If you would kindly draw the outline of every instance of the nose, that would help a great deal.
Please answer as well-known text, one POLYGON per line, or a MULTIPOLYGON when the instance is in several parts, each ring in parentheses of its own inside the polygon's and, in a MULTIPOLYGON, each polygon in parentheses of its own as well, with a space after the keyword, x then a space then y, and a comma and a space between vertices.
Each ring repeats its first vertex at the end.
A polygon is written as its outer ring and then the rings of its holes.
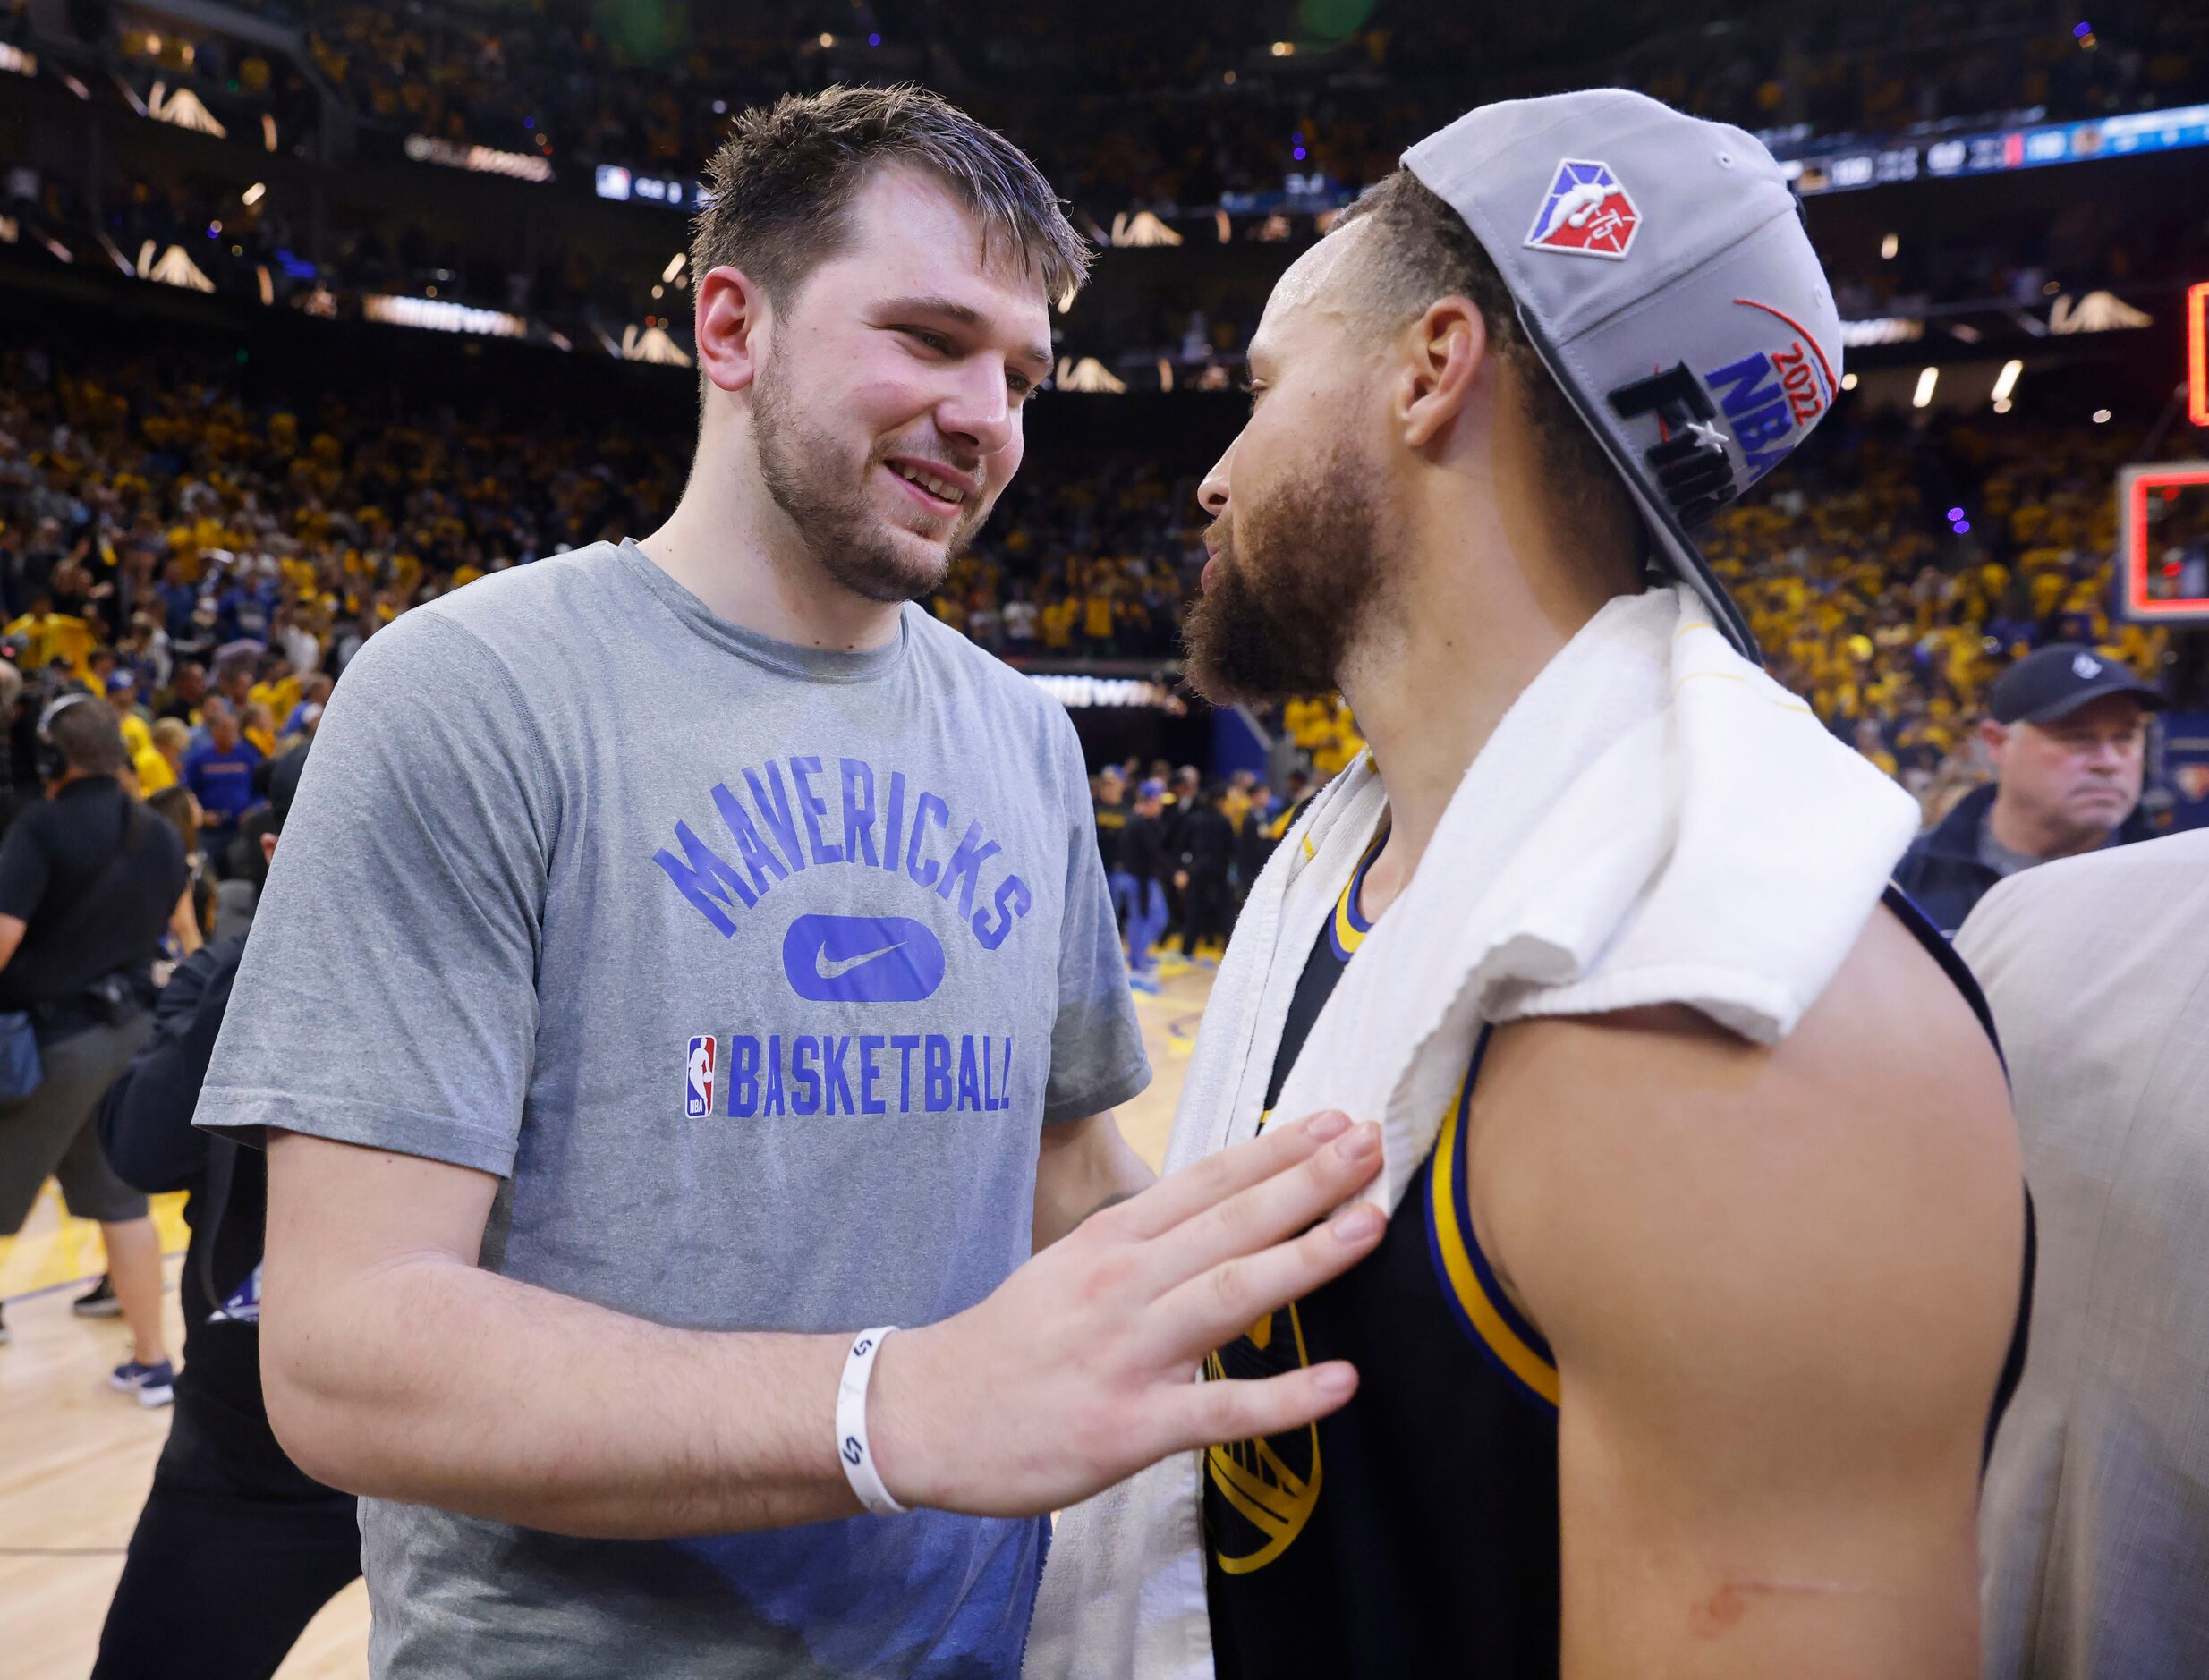
POLYGON ((1224 515, 1229 501, 1228 472, 1234 449, 1230 446, 1207 472, 1199 487, 1197 497, 1201 506, 1215 520, 1224 515))
POLYGON ((978 453, 990 457, 1007 448, 1017 436, 1018 421, 1007 393, 1006 363, 995 357, 973 357, 957 369, 951 389, 937 406, 937 423, 947 435, 968 439, 978 453))
POLYGON ((2090 751, 2089 767, 2095 771, 2114 776, 2123 768, 2128 757, 2127 742, 2118 738, 2103 737, 2095 742, 2090 751))

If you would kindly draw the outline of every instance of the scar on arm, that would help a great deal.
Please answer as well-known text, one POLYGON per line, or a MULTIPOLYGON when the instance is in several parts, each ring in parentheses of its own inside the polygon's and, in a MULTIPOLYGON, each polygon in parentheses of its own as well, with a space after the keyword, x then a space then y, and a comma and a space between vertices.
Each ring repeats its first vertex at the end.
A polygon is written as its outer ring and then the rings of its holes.
POLYGON ((1724 1582, 1712 1595, 1690 1607, 1690 1627, 1698 1637, 1714 1638, 1736 1626, 1745 1616, 1752 1601, 1759 1598, 1807 1594, 1858 1596, 1882 1593, 1890 1590, 1873 1584, 1822 1580, 1747 1577, 1724 1582))

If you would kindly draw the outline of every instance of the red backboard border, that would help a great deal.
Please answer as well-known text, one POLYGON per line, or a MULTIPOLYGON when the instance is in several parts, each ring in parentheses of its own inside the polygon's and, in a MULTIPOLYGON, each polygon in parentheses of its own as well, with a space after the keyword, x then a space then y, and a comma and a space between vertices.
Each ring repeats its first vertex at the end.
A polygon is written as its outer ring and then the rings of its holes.
MULTIPOLYGON (((2137 622, 2164 623, 2209 621, 2209 597, 2151 599, 2147 590, 2149 573, 2147 503, 2151 494, 2166 487, 2209 489, 2209 460, 2136 465, 2120 470, 2118 483, 2118 560, 2120 571, 2120 602, 2124 616, 2137 622)), ((2209 286, 2196 289, 2209 293, 2209 286)))

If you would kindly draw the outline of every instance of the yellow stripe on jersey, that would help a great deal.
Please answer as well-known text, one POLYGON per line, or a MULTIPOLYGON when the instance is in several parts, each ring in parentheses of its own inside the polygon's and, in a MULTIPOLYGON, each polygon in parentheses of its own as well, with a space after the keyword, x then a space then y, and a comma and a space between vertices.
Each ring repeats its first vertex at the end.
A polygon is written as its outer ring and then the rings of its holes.
POLYGON ((1511 1374, 1553 1406, 1559 1404, 1560 1387, 1557 1368, 1518 1336, 1484 1289, 1471 1256, 1468 1235, 1458 1218, 1453 1188, 1466 1093, 1463 1082, 1436 1141, 1430 1176, 1436 1243, 1450 1287, 1472 1328, 1511 1374))

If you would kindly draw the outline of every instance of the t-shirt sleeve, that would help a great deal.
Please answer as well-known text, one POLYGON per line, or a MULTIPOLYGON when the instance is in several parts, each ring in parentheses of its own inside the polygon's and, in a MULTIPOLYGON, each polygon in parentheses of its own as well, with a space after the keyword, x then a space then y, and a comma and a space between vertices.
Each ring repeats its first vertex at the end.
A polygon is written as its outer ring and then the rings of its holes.
POLYGON ((1043 1117, 1047 1124, 1083 1117, 1130 1099, 1149 1086, 1151 1075, 1133 1004, 1115 917, 1103 871, 1080 748, 1071 720, 1061 712, 1055 723, 1058 735, 1054 760, 1066 813, 1066 856, 1065 899, 1059 958, 1059 988, 1043 1117))
POLYGON ((258 909, 194 1123, 256 1142, 268 1126, 419 1156, 505 1175, 514 1159, 538 1021, 535 974, 557 802, 546 783, 550 760, 502 664, 470 631, 421 608, 371 638, 344 671, 310 753, 258 909))

